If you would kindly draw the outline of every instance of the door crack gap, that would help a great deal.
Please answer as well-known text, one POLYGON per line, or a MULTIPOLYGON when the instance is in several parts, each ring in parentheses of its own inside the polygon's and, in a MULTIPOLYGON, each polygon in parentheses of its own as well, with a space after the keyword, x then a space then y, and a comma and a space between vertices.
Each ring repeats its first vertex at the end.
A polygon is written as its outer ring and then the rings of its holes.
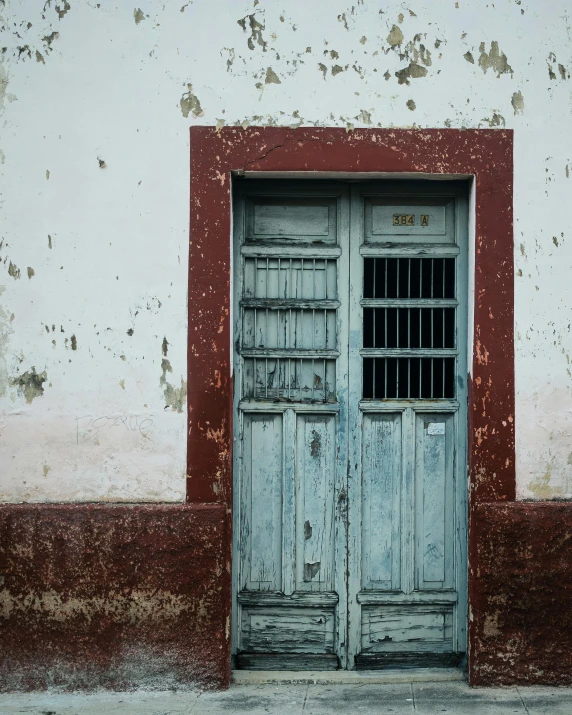
POLYGON ((530 715, 530 712, 525 702, 524 701, 519 688, 517 686, 516 690, 518 694, 520 700, 523 706, 524 710, 527 715, 530 715))
POLYGON ((413 683, 410 683, 410 686, 412 698, 413 712, 416 712, 416 705, 415 698, 414 687, 413 683))
POLYGON ((302 709, 302 713, 304 713, 306 708, 306 704, 308 697, 310 685, 309 683, 307 686, 302 709))

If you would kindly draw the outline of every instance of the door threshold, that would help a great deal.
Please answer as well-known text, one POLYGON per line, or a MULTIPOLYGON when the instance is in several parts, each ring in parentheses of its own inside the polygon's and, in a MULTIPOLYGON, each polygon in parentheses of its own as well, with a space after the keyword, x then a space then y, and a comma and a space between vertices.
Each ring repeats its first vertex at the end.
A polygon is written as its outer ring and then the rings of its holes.
POLYGON ((278 671, 233 670, 231 674, 231 683, 239 685, 282 684, 386 684, 417 682, 439 682, 462 681, 466 680, 464 670, 457 668, 406 668, 408 669, 346 671, 342 670, 332 671, 278 671))

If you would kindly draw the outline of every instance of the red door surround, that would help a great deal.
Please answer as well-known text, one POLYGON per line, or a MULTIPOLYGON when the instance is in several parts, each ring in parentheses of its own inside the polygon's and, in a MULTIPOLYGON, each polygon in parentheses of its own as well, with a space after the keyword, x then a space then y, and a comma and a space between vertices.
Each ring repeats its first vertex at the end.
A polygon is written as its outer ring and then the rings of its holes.
MULTIPOLYGON (((188 443, 187 500, 192 503, 225 503, 230 521, 232 478, 231 232, 231 185, 233 172, 267 172, 274 177, 282 172, 318 172, 329 176, 374 173, 413 175, 473 176, 476 190, 474 238, 474 291, 474 334, 471 376, 468 387, 469 411, 468 451, 470 491, 469 538, 469 602, 477 602, 475 566, 479 536, 474 516, 480 503, 515 501, 514 405, 514 353, 513 226, 512 203, 513 171, 513 132, 508 130, 453 130, 364 129, 351 132, 336 128, 234 128, 192 127, 191 132, 191 187, 190 208, 188 400, 189 418, 188 443)), ((471 612, 469 670, 474 670, 476 634, 480 627, 471 612)), ((231 544, 229 536, 226 553, 229 564, 231 544)))

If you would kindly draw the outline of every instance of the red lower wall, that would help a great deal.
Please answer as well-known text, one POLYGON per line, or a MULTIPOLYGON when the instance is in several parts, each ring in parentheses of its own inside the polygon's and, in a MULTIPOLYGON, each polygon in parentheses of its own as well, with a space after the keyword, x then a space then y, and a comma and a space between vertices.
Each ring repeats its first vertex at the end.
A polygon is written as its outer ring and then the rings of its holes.
POLYGON ((221 506, 16 505, 0 506, 0 690, 31 690, 57 686, 71 689, 157 687, 227 687, 230 674, 228 632, 230 566, 227 553, 229 536, 225 531, 225 509, 221 506))
MULTIPOLYGON (((0 690, 30 690, 57 686, 70 689, 158 687, 227 687, 230 674, 229 639, 229 535, 223 506, 2 505, 0 509, 0 690)), ((514 503, 477 505, 472 512, 470 601, 471 605, 470 681, 474 685, 512 684, 572 684, 572 505, 560 503, 514 503)))
POLYGON ((529 684, 572 684, 572 503, 537 503, 513 502, 504 504, 486 503, 476 507, 471 518, 474 549, 471 561, 470 610, 471 615, 470 682, 474 685, 529 684))

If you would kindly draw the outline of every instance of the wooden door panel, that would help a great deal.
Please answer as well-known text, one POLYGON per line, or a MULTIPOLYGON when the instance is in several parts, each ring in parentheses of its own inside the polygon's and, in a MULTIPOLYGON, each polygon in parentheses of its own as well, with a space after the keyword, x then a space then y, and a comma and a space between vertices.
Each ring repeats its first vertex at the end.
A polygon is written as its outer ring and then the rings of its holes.
POLYGON ((416 589, 446 589, 454 587, 454 514, 453 507, 454 485, 453 480, 455 437, 454 414, 416 413, 415 505, 416 523, 416 589))
POLYGON ((241 639, 241 649, 255 653, 334 653, 334 613, 332 609, 273 607, 268 606, 263 608, 247 607, 242 608, 241 639))
POLYGON ((243 588, 250 590, 282 590, 282 494, 283 472, 283 427, 281 414, 245 414, 244 418, 243 441, 242 518, 240 536, 243 566, 243 588))
POLYGON ((333 591, 334 569, 334 525, 333 521, 334 501, 336 419, 334 415, 297 414, 296 489, 297 493, 296 538, 296 588, 301 591, 333 591))
POLYGON ((362 444, 362 589, 401 590, 401 527, 402 455, 402 412, 395 413, 367 414, 363 416, 362 444))
POLYGON ((362 614, 362 651, 367 652, 394 652, 419 651, 442 652, 453 650, 453 606, 423 606, 407 604, 394 606, 364 607, 362 614))

